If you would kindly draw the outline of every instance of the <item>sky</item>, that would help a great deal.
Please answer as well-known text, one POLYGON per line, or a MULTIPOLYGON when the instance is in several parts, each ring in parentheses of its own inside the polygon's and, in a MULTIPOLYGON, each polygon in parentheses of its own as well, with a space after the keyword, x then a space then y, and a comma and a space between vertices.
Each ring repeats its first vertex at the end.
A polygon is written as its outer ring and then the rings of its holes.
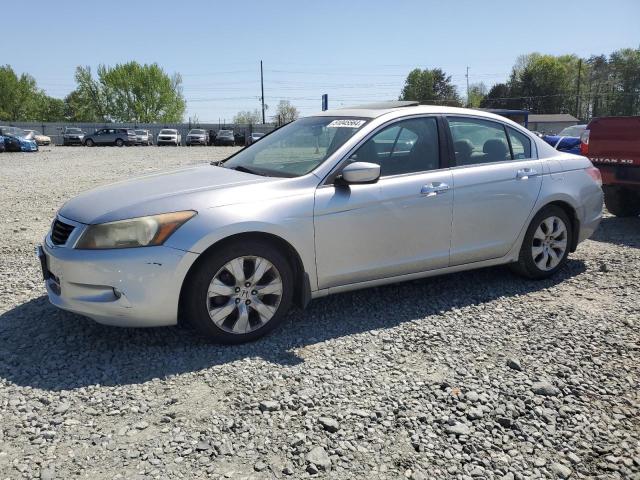
POLYGON ((49 95, 62 98, 75 88, 74 72, 77 65, 113 65, 133 60, 143 63, 157 63, 168 73, 181 73, 187 108, 185 119, 196 117, 200 122, 231 121, 236 111, 260 109, 260 60, 264 66, 264 84, 268 118, 280 99, 290 100, 305 116, 321 110, 321 94, 328 93, 330 109, 397 98, 408 72, 414 68, 442 68, 449 75, 463 97, 466 91, 466 67, 471 83, 483 82, 489 86, 507 79, 517 57, 524 53, 575 54, 585 57, 595 54, 608 54, 620 48, 640 46, 640 0, 534 0, 466 0, 446 1, 408 0, 242 1, 238 2, 115 0, 107 2, 58 0, 31 0, 26 4, 14 1, 3 5, 0 33, 0 64, 10 64, 17 73, 30 73, 49 95))

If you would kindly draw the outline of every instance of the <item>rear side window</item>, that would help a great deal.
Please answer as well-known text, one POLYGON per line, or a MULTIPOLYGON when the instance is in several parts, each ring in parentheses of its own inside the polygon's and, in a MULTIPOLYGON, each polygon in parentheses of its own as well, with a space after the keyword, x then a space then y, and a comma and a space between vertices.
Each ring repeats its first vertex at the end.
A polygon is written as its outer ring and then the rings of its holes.
POLYGON ((510 127, 506 127, 508 132, 513 154, 513 159, 527 159, 532 158, 531 151, 532 151, 531 140, 525 135, 510 127))
POLYGON ((511 160, 511 155, 507 138, 503 125, 495 122, 472 118, 450 117, 448 121, 452 137, 456 161, 456 165, 470 165, 511 160))

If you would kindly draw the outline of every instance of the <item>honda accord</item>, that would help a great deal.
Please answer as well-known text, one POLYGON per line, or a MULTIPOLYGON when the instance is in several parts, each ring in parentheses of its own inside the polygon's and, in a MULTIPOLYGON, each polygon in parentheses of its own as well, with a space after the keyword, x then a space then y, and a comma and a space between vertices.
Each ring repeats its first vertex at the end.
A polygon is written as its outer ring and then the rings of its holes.
POLYGON ((603 198, 599 171, 584 157, 559 152, 518 124, 493 114, 474 110, 396 102, 323 112, 288 124, 221 162, 142 177, 91 190, 63 204, 38 251, 50 301, 56 306, 110 325, 149 327, 189 322, 208 338, 218 342, 235 343, 256 339, 278 326, 293 303, 303 307, 312 299, 344 291, 506 263, 528 279, 545 279, 560 270, 578 244, 591 236, 600 222, 603 198))

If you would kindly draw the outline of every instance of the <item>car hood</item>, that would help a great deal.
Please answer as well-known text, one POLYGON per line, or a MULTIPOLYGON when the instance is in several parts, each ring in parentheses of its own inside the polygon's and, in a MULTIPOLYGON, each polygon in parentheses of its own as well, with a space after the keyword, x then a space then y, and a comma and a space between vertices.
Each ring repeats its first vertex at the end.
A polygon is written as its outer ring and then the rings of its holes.
POLYGON ((185 210, 195 210, 228 204, 232 195, 225 195, 232 189, 250 185, 278 180, 272 177, 262 177, 229 169, 207 165, 136 178, 97 188, 81 194, 65 203, 58 213, 64 217, 84 224, 95 224, 155 214, 185 210))

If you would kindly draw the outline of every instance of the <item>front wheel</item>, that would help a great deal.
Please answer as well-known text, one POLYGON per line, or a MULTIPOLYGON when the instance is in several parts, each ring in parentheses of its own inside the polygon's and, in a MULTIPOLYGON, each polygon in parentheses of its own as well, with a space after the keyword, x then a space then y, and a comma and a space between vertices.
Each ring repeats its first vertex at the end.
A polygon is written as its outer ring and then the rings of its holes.
POLYGON ((118 138, 115 143, 117 147, 123 147, 124 145, 124 141, 122 139, 118 138))
POLYGON ((270 332, 282 322, 291 305, 293 296, 293 272, 287 258, 272 246, 254 241, 243 241, 212 252, 201 259, 187 279, 184 288, 184 312, 189 322, 202 334, 211 340, 221 343, 235 344, 254 340, 270 332))
POLYGON ((88 147, 93 147, 95 144, 93 140, 89 139, 85 142, 85 145, 88 147))
POLYGON ((541 279, 550 277, 558 271, 567 261, 571 239, 573 234, 570 220, 564 210, 554 205, 549 205, 535 215, 528 228, 521 247, 518 262, 512 265, 513 269, 519 274, 532 279, 541 279))

